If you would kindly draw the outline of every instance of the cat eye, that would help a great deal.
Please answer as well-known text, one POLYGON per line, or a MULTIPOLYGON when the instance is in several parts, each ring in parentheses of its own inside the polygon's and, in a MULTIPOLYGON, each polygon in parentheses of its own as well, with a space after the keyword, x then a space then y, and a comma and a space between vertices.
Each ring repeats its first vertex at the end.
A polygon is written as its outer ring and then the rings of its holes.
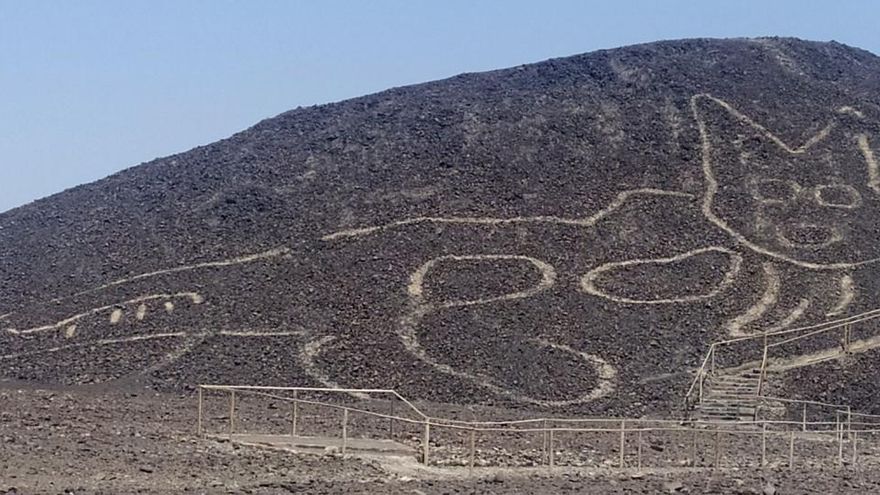
POLYGON ((852 186, 844 184, 834 184, 830 185, 819 185, 814 188, 814 195, 816 202, 822 206, 829 207, 851 209, 855 208, 861 205, 862 199, 860 193, 852 186))
POLYGON ((783 203, 792 201, 797 197, 800 187, 796 182, 790 180, 776 179, 754 179, 749 182, 752 195, 756 200, 765 203, 783 203))

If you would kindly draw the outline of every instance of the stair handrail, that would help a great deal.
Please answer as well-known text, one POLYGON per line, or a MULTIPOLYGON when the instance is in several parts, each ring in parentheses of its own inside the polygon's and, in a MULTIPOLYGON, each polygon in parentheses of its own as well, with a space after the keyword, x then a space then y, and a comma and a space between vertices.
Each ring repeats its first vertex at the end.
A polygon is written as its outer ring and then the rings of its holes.
POLYGON ((778 347, 811 337, 818 335, 837 331, 843 328, 844 336, 844 353, 849 351, 851 325, 880 318, 880 314, 877 309, 847 318, 801 328, 804 333, 783 339, 769 344, 766 336, 771 335, 779 335, 779 333, 764 335, 763 356, 762 360, 758 396, 762 395, 763 387, 766 377, 768 365, 768 352, 770 347, 778 347))
POLYGON ((880 318, 880 308, 847 317, 815 324, 789 329, 756 334, 717 341, 712 344, 717 346, 728 345, 735 343, 767 337, 773 337, 811 330, 830 330, 853 324, 880 318))
MULTIPOLYGON (((853 323, 849 322, 843 324, 817 330, 806 333, 775 342, 769 345, 770 347, 774 347, 783 345, 800 340, 805 338, 840 329, 842 328, 845 330, 853 323)), ((854 323, 857 323, 870 320, 860 320, 854 323)))
POLYGON ((742 342, 763 339, 762 355, 757 396, 762 396, 769 361, 768 352, 770 347, 774 347, 812 336, 844 327, 847 332, 850 325, 880 318, 880 307, 850 316, 815 324, 771 332, 767 332, 717 341, 711 344, 684 398, 685 414, 689 412, 695 391, 698 391, 698 400, 702 402, 704 381, 707 374, 707 367, 711 366, 714 373, 715 355, 717 348, 742 342), (802 333, 776 342, 770 343, 771 338, 796 333, 802 333))
POLYGON ((764 385, 766 381, 766 377, 768 357, 768 353, 769 347, 767 334, 764 335, 763 344, 762 359, 759 374, 759 380, 757 390, 755 395, 759 397, 762 396, 764 385))
POLYGON ((715 344, 713 343, 706 354, 700 366, 696 371, 696 375, 684 397, 685 414, 687 414, 690 409, 690 404, 695 390, 699 391, 697 400, 702 401, 703 395, 703 387, 708 368, 710 363, 714 363, 715 344))

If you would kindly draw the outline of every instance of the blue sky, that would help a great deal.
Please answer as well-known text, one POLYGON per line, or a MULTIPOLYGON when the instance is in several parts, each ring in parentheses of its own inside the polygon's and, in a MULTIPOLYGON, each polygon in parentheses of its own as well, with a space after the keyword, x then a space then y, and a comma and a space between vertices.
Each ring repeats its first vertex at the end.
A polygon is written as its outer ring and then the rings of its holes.
POLYGON ((72 1, 0 0, 0 212, 145 161, 212 142, 291 108, 336 101, 392 87, 446 77, 463 72, 482 71, 595 50, 662 39, 775 35, 838 41, 880 53, 880 1, 644 1, 388 0, 310 1, 228 0, 72 1))

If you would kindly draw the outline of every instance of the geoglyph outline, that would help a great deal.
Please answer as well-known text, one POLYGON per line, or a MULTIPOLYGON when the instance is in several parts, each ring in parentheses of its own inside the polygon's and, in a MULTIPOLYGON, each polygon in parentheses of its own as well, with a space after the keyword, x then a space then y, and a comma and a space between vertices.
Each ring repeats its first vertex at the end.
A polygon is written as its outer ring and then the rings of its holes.
MULTIPOLYGON (((740 243, 755 252, 796 265, 806 268, 818 270, 830 270, 849 269, 877 262, 880 257, 853 263, 844 263, 838 262, 825 264, 802 261, 760 246, 752 242, 744 235, 728 225, 725 221, 716 215, 713 210, 714 199, 718 191, 719 185, 713 169, 713 146, 707 124, 699 108, 698 101, 703 98, 721 107, 739 122, 752 128, 786 152, 795 155, 803 154, 817 144, 827 138, 837 123, 832 121, 798 147, 792 147, 765 127, 745 115, 726 102, 707 93, 701 93, 691 97, 690 101, 691 109, 699 131, 701 143, 701 156, 703 172, 706 182, 706 189, 702 205, 702 212, 708 220, 723 230, 740 243)), ((858 145, 864 155, 869 178, 868 186, 876 191, 880 192, 880 168, 874 157, 867 135, 860 133, 857 137, 858 145)), ((837 113, 844 113, 854 110, 849 107, 842 107, 837 113)))

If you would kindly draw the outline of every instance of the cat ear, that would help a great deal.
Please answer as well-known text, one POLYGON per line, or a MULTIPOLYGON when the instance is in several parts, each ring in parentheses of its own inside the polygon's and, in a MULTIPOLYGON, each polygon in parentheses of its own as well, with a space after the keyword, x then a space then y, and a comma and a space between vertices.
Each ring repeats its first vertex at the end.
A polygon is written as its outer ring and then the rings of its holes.
POLYGON ((755 144, 757 142, 774 145, 777 149, 793 154, 803 153, 822 141, 833 138, 832 134, 851 127, 849 121, 859 121, 865 117, 861 112, 852 107, 841 107, 831 121, 812 135, 806 136, 797 142, 784 140, 725 101, 708 94, 703 94, 692 97, 692 108, 704 140, 713 143, 722 143, 726 140, 731 142, 755 144))
POLYGON ((722 174, 726 171, 740 173, 745 172, 762 161, 753 159, 762 157, 774 152, 780 145, 789 148, 765 128, 753 121, 726 102, 708 94, 693 96, 691 101, 692 109, 700 132, 703 149, 703 158, 706 164, 722 174))
POLYGON ((693 97, 691 101, 693 113, 703 135, 712 138, 712 141, 722 140, 731 142, 746 135, 761 134, 757 132, 759 127, 753 121, 726 102, 709 94, 700 94, 693 97))

